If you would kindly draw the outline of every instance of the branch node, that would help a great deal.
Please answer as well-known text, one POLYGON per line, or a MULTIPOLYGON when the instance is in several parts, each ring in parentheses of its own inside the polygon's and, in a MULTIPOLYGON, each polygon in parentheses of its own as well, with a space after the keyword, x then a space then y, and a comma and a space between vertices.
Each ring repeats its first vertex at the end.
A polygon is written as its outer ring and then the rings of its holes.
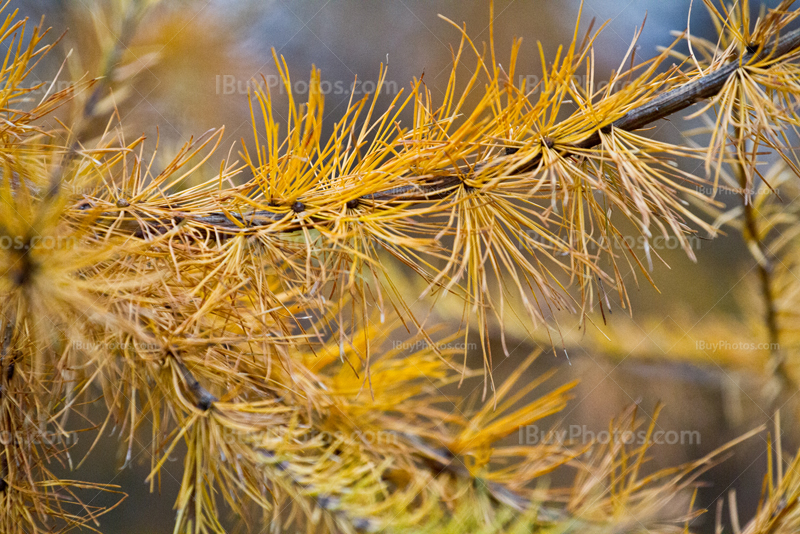
POLYGON ((195 398, 195 406, 202 411, 208 411, 218 399, 201 385, 199 382, 187 367, 177 356, 173 354, 173 359, 180 370, 186 384, 189 390, 195 398))

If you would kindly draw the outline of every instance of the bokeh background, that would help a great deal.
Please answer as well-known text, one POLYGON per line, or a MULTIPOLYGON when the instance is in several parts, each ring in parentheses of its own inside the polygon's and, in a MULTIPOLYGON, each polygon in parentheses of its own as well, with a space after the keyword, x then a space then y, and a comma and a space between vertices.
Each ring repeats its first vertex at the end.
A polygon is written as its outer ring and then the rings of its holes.
MULTIPOLYGON (((253 146, 247 90, 252 79, 274 81, 277 73, 271 50, 285 58, 299 93, 315 65, 331 88, 326 98, 326 122, 330 125, 344 113, 354 79, 358 94, 375 86, 380 64, 388 61, 387 94, 380 101, 386 106, 395 92, 421 76, 435 96, 441 96, 448 79, 453 49, 461 39, 457 30, 439 15, 465 26, 476 44, 489 41, 489 2, 484 0, 289 1, 285 0, 164 0, 143 22, 128 54, 140 60, 130 95, 120 95, 120 115, 131 139, 143 133, 166 157, 195 135, 225 125, 224 146, 210 166, 211 172, 236 141, 253 146)), ((658 251, 669 266, 657 261, 652 271, 658 290, 642 279, 632 291, 634 318, 613 302, 609 319, 642 339, 630 354, 611 354, 601 346, 586 346, 568 356, 554 354, 542 336, 520 324, 510 329, 511 356, 494 358, 496 381, 508 375, 519 361, 539 347, 544 351, 528 374, 532 377, 555 366, 560 369, 549 385, 580 379, 568 411, 543 424, 580 425, 597 432, 606 429, 608 421, 636 402, 646 422, 660 401, 667 405, 657 423, 660 430, 698 431, 700 443, 661 445, 652 450, 654 468, 698 458, 761 423, 771 423, 773 407, 763 400, 758 380, 722 369, 707 351, 698 351, 691 364, 667 363, 665 355, 686 346, 696 324, 720 313, 737 318, 754 280, 754 263, 736 234, 696 244, 696 264, 675 248, 658 251)), ((83 477, 123 486, 131 497, 101 521, 104 533, 171 533, 175 515, 172 509, 181 474, 180 452, 166 466, 153 494, 144 482, 151 460, 146 449, 135 451, 134 461, 122 469, 125 451, 116 449, 113 439, 103 441, 84 468, 83 477)), ((687 27, 690 0, 585 0, 581 26, 585 31, 591 19, 608 23, 596 45, 598 81, 618 67, 638 27, 646 26, 636 48, 636 58, 649 58, 687 27)), ((69 49, 74 51, 62 80, 77 79, 100 72, 100 45, 118 30, 111 23, 111 3, 82 0, 13 0, 10 5, 36 22, 44 15, 54 38, 63 34, 63 41, 34 74, 41 81, 52 81, 69 49)), ((499 62, 507 61, 514 36, 523 38, 517 76, 536 76, 542 71, 536 46, 539 40, 548 58, 571 39, 580 7, 579 0, 496 0, 494 32, 499 62)), ((766 466, 765 434, 735 448, 732 457, 705 475, 699 505, 710 507, 734 488, 743 522, 753 516, 766 466)), ((652 135, 678 142, 687 124, 678 117, 659 123, 652 135)), ((701 2, 695 2, 690 28, 695 35, 715 37, 701 2)), ((700 531, 713 532, 713 512, 694 524, 700 531)), ((76 458, 92 444, 92 433, 84 434, 75 448, 76 458)), ((561 324, 572 337, 581 336, 576 317, 561 324)), ((788 430, 782 439, 786 450, 796 450, 797 438, 788 430)), ((459 395, 483 388, 479 379, 451 393, 459 395)), ((278 92, 275 103, 279 117, 286 105, 286 95, 278 92)), ((551 484, 570 482, 556 477, 551 484)))

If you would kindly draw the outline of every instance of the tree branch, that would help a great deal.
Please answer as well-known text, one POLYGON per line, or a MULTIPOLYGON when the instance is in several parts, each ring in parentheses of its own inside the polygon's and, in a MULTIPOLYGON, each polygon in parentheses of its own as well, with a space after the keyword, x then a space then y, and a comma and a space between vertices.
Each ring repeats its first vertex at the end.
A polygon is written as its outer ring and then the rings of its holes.
POLYGON ((201 385, 197 379, 179 357, 173 353, 169 353, 171 357, 180 371, 186 386, 193 396, 195 403, 195 407, 202 411, 208 411, 218 399, 201 385))
MULTIPOLYGON (((639 129, 687 108, 696 103, 712 97, 721 91, 727 81, 742 66, 754 61, 767 60, 774 57, 782 57, 800 48, 800 28, 776 39, 772 47, 765 45, 751 45, 744 55, 709 74, 658 96, 651 101, 633 109, 618 119, 602 127, 579 142, 562 148, 564 156, 594 147, 601 143, 600 132, 608 131, 613 128, 630 131, 639 129)), ((462 177, 470 169, 460 169, 458 174, 436 176, 426 185, 411 184, 361 196, 347 202, 347 207, 352 210, 365 203, 416 202, 444 198, 462 183, 462 177)), ((215 213, 204 216, 185 215, 185 219, 211 227, 225 234, 236 233, 273 224, 305 211, 305 205, 300 200, 284 211, 258 210, 242 215, 227 213, 215 213)), ((288 231, 318 224, 328 224, 329 220, 306 216, 296 224, 284 229, 288 231)), ((541 161, 541 156, 537 156, 523 166, 515 170, 516 174, 536 170, 541 161)), ((143 219, 152 224, 154 229, 166 228, 164 221, 143 219)), ((137 233, 141 238, 147 230, 141 227, 137 233)))
MULTIPOLYGON (((773 48, 750 45, 747 53, 737 60, 729 63, 717 70, 692 82, 662 94, 645 104, 634 109, 604 128, 613 128, 631 131, 641 128, 689 107, 698 102, 713 97, 722 89, 729 78, 742 66, 754 61, 783 56, 800 47, 800 30, 796 30, 777 40, 773 48)), ((588 149, 601 143, 599 131, 576 145, 575 149, 588 149)))
POLYGON ((104 93, 112 86, 114 74, 127 48, 135 35, 138 25, 145 12, 145 6, 142 0, 133 0, 123 21, 120 34, 115 44, 106 58, 102 76, 87 99, 83 107, 75 134, 62 161, 54 170, 51 176, 45 199, 53 199, 59 191, 63 180, 63 176, 68 166, 79 153, 82 143, 87 135, 93 119, 97 118, 97 106, 105 95, 104 93))

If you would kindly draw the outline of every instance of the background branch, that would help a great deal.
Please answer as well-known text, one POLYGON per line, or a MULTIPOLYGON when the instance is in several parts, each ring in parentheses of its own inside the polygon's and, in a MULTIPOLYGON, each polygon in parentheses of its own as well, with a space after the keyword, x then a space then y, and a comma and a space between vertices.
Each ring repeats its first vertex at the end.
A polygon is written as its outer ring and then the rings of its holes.
MULTIPOLYGON (((651 101, 635 108, 611 123, 603 126, 580 142, 567 146, 558 146, 558 140, 547 140, 548 145, 557 146, 565 156, 592 148, 601 143, 600 133, 616 129, 631 131, 639 129, 687 108, 696 103, 712 97, 721 91, 727 81, 742 65, 775 57, 782 57, 800 48, 800 30, 795 30, 777 39, 772 47, 763 44, 750 46, 745 54, 715 71, 658 96, 651 101)), ((464 176, 471 174, 484 167, 486 163, 477 165, 475 170, 458 168, 457 173, 430 177, 425 185, 411 184, 361 196, 347 202, 347 208, 354 209, 365 204, 376 206, 384 203, 425 201, 443 198, 462 184, 464 176)), ((256 210, 243 215, 228 213, 216 213, 195 217, 186 215, 187 219, 212 227, 224 233, 236 233, 273 224, 305 211, 305 205, 300 201, 282 211, 256 210)), ((303 221, 284 229, 289 231, 319 224, 329 224, 329 221, 305 215, 303 221)), ((540 154, 514 172, 518 174, 535 171, 542 161, 540 154)), ((156 228, 167 228, 171 226, 157 219, 144 219, 156 228)), ((427 179, 419 176, 408 177, 409 181, 427 179)), ((507 148, 507 154, 515 152, 514 148, 507 148)), ((142 228, 138 235, 145 234, 142 228)))

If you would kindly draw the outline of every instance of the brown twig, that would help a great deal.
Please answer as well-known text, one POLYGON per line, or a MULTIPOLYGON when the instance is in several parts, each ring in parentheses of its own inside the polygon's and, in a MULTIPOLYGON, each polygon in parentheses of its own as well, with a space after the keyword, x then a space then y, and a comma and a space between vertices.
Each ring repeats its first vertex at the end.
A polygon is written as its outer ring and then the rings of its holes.
MULTIPOLYGON (((761 238, 758 223, 758 218, 748 186, 749 181, 743 161, 744 147, 745 140, 740 127, 737 126, 734 131, 739 157, 734 158, 733 169, 740 185, 744 220, 743 237, 746 243, 755 245, 757 249, 756 266, 758 273, 762 300, 764 304, 764 319, 769 341, 769 351, 774 375, 780 379, 782 386, 792 385, 792 381, 786 367, 785 358, 780 348, 780 333, 777 316, 778 314, 773 285, 772 264, 767 247, 761 238)), ((739 111, 734 108, 734 122, 739 123, 739 111)))
POLYGON ((193 396, 195 407, 203 411, 209 410, 218 399, 201 385, 201 384, 176 354, 170 354, 173 360, 180 371, 183 379, 188 389, 193 396))
MULTIPOLYGON (((614 129, 634 131, 685 109, 696 103, 715 96, 724 86, 727 81, 742 66, 751 62, 784 56, 800 48, 800 30, 795 30, 777 39, 772 47, 752 45, 741 57, 702 77, 658 96, 651 101, 633 109, 620 118, 596 130, 580 142, 567 146, 560 147, 564 156, 597 146, 601 141, 600 133, 614 129)), ((348 208, 355 208, 361 205, 397 202, 408 203, 444 198, 464 181, 462 177, 470 170, 459 169, 457 174, 435 176, 425 185, 411 184, 361 196, 347 202, 348 208)), ((204 216, 186 218, 198 223, 212 227, 224 233, 237 233, 244 230, 266 226, 303 212, 305 207, 300 201, 282 211, 258 210, 242 215, 215 213, 204 216)), ((535 171, 541 161, 541 156, 537 156, 521 167, 514 170, 516 174, 535 171)), ((322 220, 315 220, 313 216, 307 216, 296 228, 326 222, 322 220)), ((161 221, 152 220, 155 227, 165 227, 161 221)), ((410 181, 421 177, 409 177, 410 181)))

